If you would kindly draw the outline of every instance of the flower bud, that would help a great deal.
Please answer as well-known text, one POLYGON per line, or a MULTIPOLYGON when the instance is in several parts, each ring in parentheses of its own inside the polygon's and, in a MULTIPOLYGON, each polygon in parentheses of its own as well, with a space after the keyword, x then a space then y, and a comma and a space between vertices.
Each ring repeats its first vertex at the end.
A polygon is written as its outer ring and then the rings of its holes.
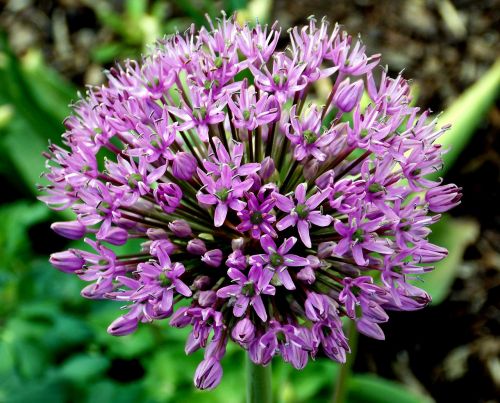
POLYGON ((207 252, 202 256, 201 260, 206 264, 213 267, 218 267, 221 265, 223 257, 223 252, 219 249, 215 249, 207 252))
POLYGON ((254 340, 255 336, 255 327, 252 321, 248 318, 244 318, 238 322, 233 329, 231 334, 234 341, 240 344, 245 345, 249 343, 254 340))
POLYGON ((146 232, 146 234, 149 239, 155 241, 153 240, 167 239, 168 237, 167 233, 165 230, 158 228, 148 228, 146 232))
POLYGON ((450 185, 438 186, 433 188, 427 191, 425 196, 425 200, 429 203, 429 209, 434 212, 440 213, 445 212, 458 205, 462 196, 461 193, 461 188, 459 188, 453 184, 448 184, 450 185))
POLYGON ((186 248, 189 253, 195 255, 200 256, 206 253, 207 249, 205 244, 203 240, 197 238, 189 241, 186 248))
POLYGON ((209 307, 213 305, 217 299, 216 292, 212 290, 208 290, 204 291, 200 291, 198 297, 198 303, 203 307, 209 307))
POLYGON ((308 180, 312 180, 316 175, 318 171, 320 162, 315 158, 311 158, 304 166, 303 173, 304 177, 308 180))
POLYGON ((208 276, 199 276, 194 280, 193 285, 193 287, 196 289, 200 290, 204 290, 208 288, 210 286, 211 282, 210 277, 208 276))
POLYGON ((169 229, 177 236, 181 238, 185 238, 191 236, 192 232, 191 228, 187 222, 187 221, 181 219, 179 220, 175 220, 172 222, 168 224, 169 229))
POLYGON ((338 109, 345 113, 351 111, 360 101, 363 94, 364 85, 362 80, 358 80, 350 85, 349 79, 345 79, 340 85, 336 93, 334 98, 334 102, 338 109))
POLYGON ((51 254, 49 261, 55 268, 66 273, 73 273, 76 271, 81 270, 85 262, 83 258, 79 256, 72 250, 67 251, 59 252, 51 254))
POLYGON ((327 187, 331 185, 333 182, 334 175, 332 170, 328 170, 317 178, 315 182, 315 183, 318 187, 319 188, 323 190, 327 187))
POLYGON ((198 365, 195 373, 194 382, 195 386, 200 389, 209 390, 215 388, 220 382, 223 372, 222 367, 219 361, 212 357, 204 360, 198 365))
POLYGON ((173 183, 160 183, 154 191, 154 195, 155 199, 165 213, 169 214, 173 213, 180 203, 183 194, 182 191, 178 185, 173 183))
POLYGON ((313 284, 316 279, 314 271, 310 266, 307 266, 300 270, 297 274, 297 278, 302 281, 308 284, 313 284))
POLYGON ((234 268, 239 270, 243 270, 247 267, 247 262, 245 254, 239 249, 238 249, 229 255, 227 260, 226 261, 226 265, 231 268, 234 268))
POLYGON ((172 164, 172 173, 177 179, 184 180, 190 180, 195 172, 197 164, 195 157, 191 154, 186 152, 177 152, 172 164))
POLYGON ((117 227, 112 227, 107 233, 104 237, 100 238, 100 240, 105 241, 118 246, 125 244, 128 239, 128 233, 125 229, 117 227))
POLYGON ((78 221, 70 221, 66 222, 56 222, 51 225, 51 229, 59 235, 69 239, 76 240, 80 239, 85 235, 86 231, 86 227, 78 221))
POLYGON ((149 246, 149 251, 152 255, 157 257, 161 254, 164 254, 169 255, 175 250, 175 246, 170 240, 166 239, 160 239, 158 240, 152 241, 149 246))
POLYGON ((122 336, 127 335, 133 332, 137 329, 138 323, 138 317, 127 317, 127 314, 118 318, 111 323, 107 329, 108 333, 114 336, 122 336))
POLYGON ((272 176, 275 171, 275 167, 274 160, 270 157, 269 156, 265 158, 264 159, 261 164, 261 168, 259 172, 260 176, 263 180, 267 180, 268 179, 272 176))
POLYGON ((336 247, 336 243, 332 241, 328 241, 330 242, 323 242, 318 245, 318 249, 317 256, 321 259, 326 258, 332 256, 333 251, 336 247))

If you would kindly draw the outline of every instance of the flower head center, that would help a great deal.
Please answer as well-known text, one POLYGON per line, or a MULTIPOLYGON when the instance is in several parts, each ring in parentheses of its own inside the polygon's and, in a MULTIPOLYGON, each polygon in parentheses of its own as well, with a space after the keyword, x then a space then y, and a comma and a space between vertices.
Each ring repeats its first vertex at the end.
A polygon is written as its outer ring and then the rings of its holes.
POLYGON ((385 189, 384 186, 383 186, 378 183, 373 183, 369 185, 368 189, 370 193, 377 193, 382 191, 385 189))
POLYGON ((157 279, 160 284, 161 287, 168 287, 171 285, 171 281, 167 276, 165 272, 161 272, 158 277, 157 279))
POLYGON ((362 229, 358 229, 353 233, 352 238, 352 240, 358 242, 363 242, 364 240, 364 234, 362 229))
POLYGON ((230 192, 231 191, 227 188, 225 187, 220 190, 216 192, 215 193, 219 200, 224 202, 225 200, 226 202, 229 196, 230 192))
POLYGON ((307 144, 311 144, 315 143, 318 137, 317 136, 312 130, 305 130, 303 133, 304 140, 305 140, 307 144))
POLYGON ((307 218, 309 214, 309 210, 307 206, 304 204, 298 204, 295 208, 295 210, 299 218, 304 219, 306 219, 307 218))
POLYGON ((270 256, 270 262, 273 267, 277 267, 281 266, 284 262, 284 258, 280 255, 277 253, 272 253, 270 256))
POLYGON ((262 223, 263 219, 262 213, 259 211, 255 211, 250 217, 250 222, 255 225, 262 223))
POLYGON ((143 177, 139 174, 137 173, 133 173, 129 175, 128 181, 128 185, 133 189, 137 186, 137 184, 142 178, 143 177))
POLYGON ((248 282, 245 282, 242 288, 242 294, 248 297, 251 297, 255 295, 256 293, 254 285, 255 284, 251 281, 246 281, 248 282))

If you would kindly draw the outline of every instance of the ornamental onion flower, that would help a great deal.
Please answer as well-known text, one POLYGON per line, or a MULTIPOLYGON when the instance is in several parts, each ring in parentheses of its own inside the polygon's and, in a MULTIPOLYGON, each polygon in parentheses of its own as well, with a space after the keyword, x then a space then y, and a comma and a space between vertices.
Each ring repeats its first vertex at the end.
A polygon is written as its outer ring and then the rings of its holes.
POLYGON ((240 25, 225 16, 208 27, 161 39, 141 62, 129 61, 107 72, 108 85, 90 89, 74 106, 74 114, 65 120, 64 146, 49 145, 42 201, 55 210, 71 209, 74 219, 51 226, 57 233, 70 239, 83 239, 93 251, 73 249, 53 254, 49 260, 56 268, 90 283, 81 291, 85 298, 117 300, 126 310, 107 328, 110 335, 127 335, 146 323, 167 320, 171 326, 192 328, 186 344, 187 354, 201 348, 206 351, 193 379, 198 388, 214 389, 222 378, 221 362, 230 339, 242 347, 256 364, 267 365, 276 354, 297 368, 303 368, 310 357, 325 356, 343 363, 350 350, 340 318, 354 321, 359 332, 377 339, 384 339, 382 324, 388 320, 387 310, 411 311, 427 306, 431 297, 408 281, 432 269, 431 264, 446 257, 446 250, 428 242, 429 226, 439 220, 440 214, 460 203, 460 189, 426 177, 441 168, 443 151, 435 141, 447 128, 438 128, 427 112, 410 105, 409 84, 401 75, 393 79, 378 66, 380 55, 368 56, 362 43, 328 23, 311 18, 307 26, 290 30, 290 45, 283 51, 278 48, 279 25, 240 25), (316 91, 318 80, 328 78, 334 83, 329 98, 321 99, 316 91), (129 252, 132 238, 143 241, 134 254, 129 252), (369 99, 368 105, 360 104, 363 92, 369 99))

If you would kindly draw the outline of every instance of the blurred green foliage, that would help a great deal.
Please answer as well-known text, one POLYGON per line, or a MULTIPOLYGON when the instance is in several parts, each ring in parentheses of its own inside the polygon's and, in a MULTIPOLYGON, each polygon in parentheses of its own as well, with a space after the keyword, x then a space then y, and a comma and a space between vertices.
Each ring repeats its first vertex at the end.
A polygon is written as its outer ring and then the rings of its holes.
MULTIPOLYGON (((0 173, 7 182, 3 190, 23 194, 25 198, 0 205, 0 402, 174 402, 242 402, 244 398, 244 356, 241 350, 231 345, 223 361, 224 375, 221 385, 213 392, 200 392, 193 387, 192 378, 202 353, 186 356, 183 349, 188 330, 171 329, 165 324, 142 326, 135 334, 120 338, 109 336, 104 329, 119 313, 118 303, 86 300, 78 295, 84 282, 52 269, 46 255, 34 253, 33 246, 39 241, 32 229, 55 218, 43 204, 34 201, 35 187, 44 163, 41 154, 50 139, 57 143, 63 128, 61 121, 69 114, 68 104, 76 98, 76 89, 47 66, 36 52, 28 53, 20 62, 8 48, 6 35, 0 33, 0 173)), ((115 13, 105 1, 90 2, 100 22, 116 33, 117 41, 96 46, 92 58, 102 63, 126 57, 136 57, 152 39, 193 23, 205 24, 204 11, 217 15, 210 0, 203 0, 201 8, 190 1, 176 2, 186 16, 173 20, 164 20, 166 3, 162 1, 126 0, 123 14, 115 13)), ((273 365, 274 396, 277 402, 324 402, 330 399, 338 366, 326 359, 318 359, 299 372, 277 360, 273 365)), ((347 393, 349 402, 421 402, 425 399, 408 391, 402 385, 367 374, 353 374, 349 380, 347 393)), ((224 7, 228 13, 248 6, 246 0, 224 0, 224 7)), ((450 285, 438 277, 430 286, 450 285)), ((469 127, 468 137, 475 127, 469 127)))

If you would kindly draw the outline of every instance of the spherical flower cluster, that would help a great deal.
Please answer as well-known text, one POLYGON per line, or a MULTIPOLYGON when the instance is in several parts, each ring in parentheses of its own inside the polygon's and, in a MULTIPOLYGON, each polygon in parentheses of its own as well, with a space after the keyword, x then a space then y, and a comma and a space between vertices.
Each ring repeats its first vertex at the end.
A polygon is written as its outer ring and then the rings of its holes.
POLYGON ((388 320, 387 310, 416 310, 428 304, 430 295, 407 281, 432 269, 431 263, 445 258, 447 251, 425 239, 441 213, 460 203, 460 189, 426 177, 441 168, 442 149, 435 141, 446 128, 436 130, 436 121, 429 121, 428 114, 411 105, 409 83, 400 76, 391 79, 379 66, 379 55, 366 56, 364 46, 336 26, 330 30, 327 23, 310 19, 309 26, 292 28, 286 50, 277 50, 280 27, 238 25, 233 18, 223 17, 213 25, 162 39, 141 62, 130 61, 107 72, 108 85, 88 90, 86 97, 74 105, 74 114, 65 121, 64 147, 49 145, 45 187, 40 199, 55 210, 72 209, 74 221, 53 223, 53 230, 70 239, 84 238, 89 247, 85 250, 71 249, 51 255, 52 265, 89 283, 81 292, 85 298, 117 300, 126 310, 107 328, 109 333, 119 336, 134 332, 140 324, 169 318, 171 327, 192 327, 185 349, 188 354, 202 348, 206 351, 194 377, 197 388, 211 389, 221 381, 222 369, 220 362, 230 339, 245 349, 256 364, 267 365, 276 354, 297 368, 303 368, 310 357, 325 356, 343 363, 350 348, 340 318, 354 321, 359 332, 377 339, 385 338, 380 325, 388 320), (329 97, 321 100, 318 90, 328 78, 333 84, 329 97), (137 245, 136 253, 130 253, 130 245, 137 245))

